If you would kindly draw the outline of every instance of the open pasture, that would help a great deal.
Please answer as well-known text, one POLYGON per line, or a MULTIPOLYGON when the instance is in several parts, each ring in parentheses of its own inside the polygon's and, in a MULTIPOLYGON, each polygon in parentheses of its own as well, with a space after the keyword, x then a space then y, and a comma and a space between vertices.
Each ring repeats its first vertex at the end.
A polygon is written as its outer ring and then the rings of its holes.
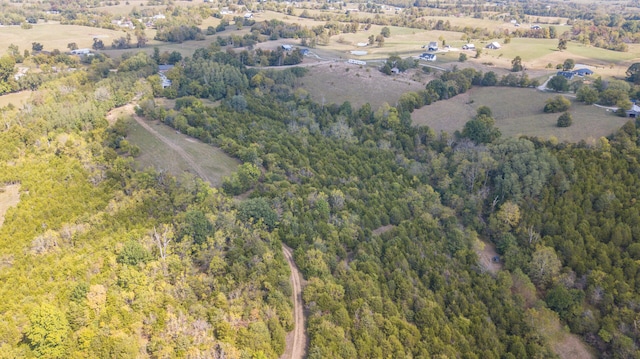
POLYGON ((14 44, 19 46, 20 51, 27 50, 31 51, 33 42, 39 42, 44 46, 44 50, 49 51, 57 49, 63 52, 68 51, 67 44, 74 42, 81 48, 91 48, 94 37, 99 37, 108 47, 114 39, 127 35, 123 30, 110 30, 99 28, 75 25, 64 25, 53 22, 36 24, 30 29, 23 29, 19 26, 10 26, 0 27, 0 55, 7 53, 9 45, 14 44))
POLYGON ((355 109, 369 102, 375 111, 384 101, 393 106, 404 92, 415 91, 423 89, 425 85, 432 77, 426 74, 420 74, 420 78, 413 76, 408 73, 395 76, 388 76, 381 73, 376 66, 362 66, 338 62, 330 64, 323 64, 309 68, 309 73, 301 79, 303 88, 308 91, 312 99, 319 103, 332 103, 341 104, 346 101, 350 102, 355 109))
POLYGON ((0 108, 7 106, 10 104, 20 109, 27 101, 30 97, 33 91, 22 91, 19 92, 7 94, 0 96, 0 108))
POLYGON ((463 129, 465 123, 475 115, 477 108, 484 105, 492 109, 496 125, 501 131, 504 136, 518 136, 522 135, 531 136, 547 139, 554 137, 561 141, 574 142, 584 140, 592 145, 599 137, 611 134, 627 122, 628 118, 619 117, 603 109, 573 101, 570 111, 573 117, 573 125, 567 128, 559 128, 556 124, 560 113, 550 114, 542 112, 546 100, 557 95, 526 88, 486 87, 472 89, 468 92, 445 101, 440 101, 415 111, 412 115, 413 123, 417 125, 427 125, 439 133, 443 131, 450 133, 463 129))
MULTIPOLYGON (((159 122, 155 121, 149 123, 157 133, 169 141, 181 147, 200 167, 213 186, 220 186, 224 177, 231 175, 238 166, 238 161, 225 153, 220 149, 211 145, 203 143, 186 135, 177 132, 172 128, 159 122)), ((181 155, 137 123, 132 120, 127 138, 130 142, 140 148, 140 155, 135 159, 140 168, 152 167, 159 171, 166 171, 174 175, 178 176, 184 172, 194 171, 181 155)))

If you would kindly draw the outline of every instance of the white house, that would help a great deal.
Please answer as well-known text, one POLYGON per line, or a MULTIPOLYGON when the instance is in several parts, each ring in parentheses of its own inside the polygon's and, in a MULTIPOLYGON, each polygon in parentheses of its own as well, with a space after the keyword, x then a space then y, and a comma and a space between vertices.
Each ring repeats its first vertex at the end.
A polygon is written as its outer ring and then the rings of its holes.
POLYGON ((493 42, 489 44, 485 47, 489 49, 494 49, 494 50, 502 48, 501 47, 501 45, 497 42, 493 42))
POLYGON ((293 49, 291 45, 283 45, 281 46, 284 51, 291 51, 293 49))
POLYGON ((76 55, 86 55, 90 54, 91 50, 87 48, 83 48, 81 49, 72 50, 71 53, 71 54, 76 55))
POLYGON ((467 45, 463 45, 462 48, 464 50, 474 50, 476 49, 474 44, 465 44, 467 45))

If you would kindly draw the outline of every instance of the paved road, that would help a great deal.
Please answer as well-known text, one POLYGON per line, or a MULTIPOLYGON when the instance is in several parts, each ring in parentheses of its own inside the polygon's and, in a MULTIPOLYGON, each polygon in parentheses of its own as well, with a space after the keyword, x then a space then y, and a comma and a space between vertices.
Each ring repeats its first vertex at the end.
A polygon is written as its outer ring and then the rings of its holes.
POLYGON ((284 245, 282 246, 283 252, 291 270, 291 279, 293 293, 294 315, 294 330, 287 335, 285 352, 279 359, 302 359, 305 354, 305 349, 307 341, 307 337, 305 331, 305 322, 302 297, 302 276, 298 268, 293 260, 293 256, 292 249, 284 245))

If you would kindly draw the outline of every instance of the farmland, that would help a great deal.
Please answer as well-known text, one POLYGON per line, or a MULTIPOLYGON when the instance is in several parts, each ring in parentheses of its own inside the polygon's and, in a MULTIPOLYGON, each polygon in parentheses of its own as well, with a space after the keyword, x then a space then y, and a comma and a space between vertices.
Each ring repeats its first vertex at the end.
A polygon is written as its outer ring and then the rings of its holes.
POLYGON ((549 139, 553 137, 561 141, 577 142, 583 140, 593 145, 599 137, 609 135, 626 123, 629 119, 619 117, 601 108, 585 105, 574 101, 570 110, 575 123, 570 127, 564 128, 558 128, 556 124, 559 114, 549 114, 542 111, 546 100, 556 95, 531 89, 513 88, 474 88, 466 93, 445 101, 440 101, 415 111, 412 115, 413 123, 417 125, 427 125, 439 133, 443 131, 450 133, 461 130, 466 122, 474 116, 477 108, 481 106, 487 106, 492 109, 496 125, 501 131, 504 136, 518 136, 522 135, 539 137, 543 139, 549 139))

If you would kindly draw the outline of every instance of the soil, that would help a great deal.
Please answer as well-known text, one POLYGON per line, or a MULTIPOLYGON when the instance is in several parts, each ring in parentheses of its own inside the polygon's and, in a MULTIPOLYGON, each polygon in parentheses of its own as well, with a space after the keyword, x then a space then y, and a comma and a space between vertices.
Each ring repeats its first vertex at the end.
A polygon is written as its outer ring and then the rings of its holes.
POLYGON ((293 294, 294 314, 294 330, 286 335, 286 346, 284 354, 279 359, 301 359, 305 356, 308 339, 305 330, 305 317, 303 308, 302 289, 304 281, 300 272, 293 259, 293 250, 283 244, 283 252, 291 270, 291 281, 293 294))
POLYGON ((489 272, 494 275, 498 273, 502 269, 503 263, 499 260, 494 262, 494 258, 500 258, 493 244, 482 241, 483 246, 477 246, 483 248, 476 248, 476 252, 479 258, 479 262, 482 267, 489 272))

